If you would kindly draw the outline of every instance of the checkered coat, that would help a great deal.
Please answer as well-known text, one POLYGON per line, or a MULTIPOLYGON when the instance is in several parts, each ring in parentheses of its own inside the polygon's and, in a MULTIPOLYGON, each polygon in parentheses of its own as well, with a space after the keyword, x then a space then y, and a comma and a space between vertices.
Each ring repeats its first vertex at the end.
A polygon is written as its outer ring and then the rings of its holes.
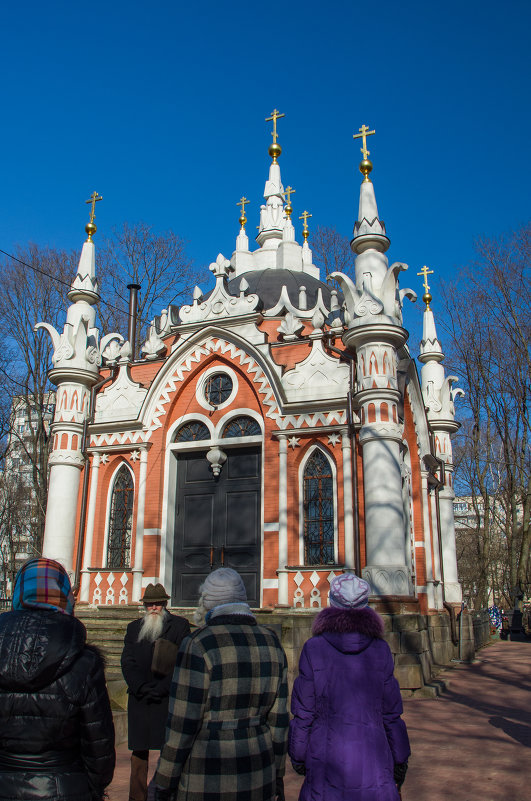
POLYGON ((177 801, 272 801, 275 796, 275 778, 284 774, 289 717, 287 707, 287 661, 276 634, 268 628, 258 625, 252 616, 224 615, 212 618, 207 625, 197 630, 184 640, 178 655, 171 689, 166 740, 162 750, 156 776, 156 785, 176 792, 177 801))

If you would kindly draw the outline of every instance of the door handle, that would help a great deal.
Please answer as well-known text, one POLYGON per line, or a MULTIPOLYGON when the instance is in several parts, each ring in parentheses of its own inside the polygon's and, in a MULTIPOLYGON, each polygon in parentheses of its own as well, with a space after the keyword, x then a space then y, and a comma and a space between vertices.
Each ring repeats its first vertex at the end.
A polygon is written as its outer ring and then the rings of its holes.
POLYGON ((221 552, 221 565, 224 566, 224 548, 222 545, 221 552))
POLYGON ((214 549, 212 545, 210 551, 210 566, 212 569, 213 565, 214 549))

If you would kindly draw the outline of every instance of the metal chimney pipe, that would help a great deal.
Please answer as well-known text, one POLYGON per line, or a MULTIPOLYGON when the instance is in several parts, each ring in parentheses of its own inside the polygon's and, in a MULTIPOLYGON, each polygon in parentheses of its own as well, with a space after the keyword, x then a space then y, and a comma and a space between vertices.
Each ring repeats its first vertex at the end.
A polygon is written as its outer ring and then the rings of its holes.
POLYGON ((136 283, 132 283, 126 286, 130 293, 129 298, 128 338, 131 348, 131 356, 133 362, 136 357, 136 339, 137 317, 138 293, 142 286, 136 283))

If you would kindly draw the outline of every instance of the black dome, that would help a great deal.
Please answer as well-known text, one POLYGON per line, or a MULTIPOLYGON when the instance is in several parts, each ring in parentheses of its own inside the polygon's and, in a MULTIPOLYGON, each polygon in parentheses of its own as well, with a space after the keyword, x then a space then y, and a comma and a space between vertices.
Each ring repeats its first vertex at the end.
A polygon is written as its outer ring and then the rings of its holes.
MULTIPOLYGON (((290 301, 295 308, 299 308, 299 294, 301 287, 305 287, 307 299, 307 308, 312 309, 317 301, 318 290, 321 289, 324 303, 329 309, 331 304, 331 288, 334 288, 307 273, 285 269, 264 269, 257 271, 250 271, 230 280, 228 284, 229 290, 232 295, 238 295, 241 281, 244 277, 250 287, 245 294, 257 294, 262 302, 264 310, 273 308, 279 300, 283 286, 286 286, 290 301)), ((338 290, 338 301, 341 306, 343 298, 338 290)))

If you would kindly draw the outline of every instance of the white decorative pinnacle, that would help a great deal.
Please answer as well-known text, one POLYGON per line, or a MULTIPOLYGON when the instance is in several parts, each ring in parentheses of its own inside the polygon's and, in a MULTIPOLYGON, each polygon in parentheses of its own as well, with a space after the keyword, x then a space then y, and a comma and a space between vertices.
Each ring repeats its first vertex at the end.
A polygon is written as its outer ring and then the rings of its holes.
POLYGON ((283 232, 286 216, 284 210, 284 190, 281 179, 279 162, 274 162, 270 164, 269 177, 265 184, 264 195, 267 204, 261 205, 259 232, 257 238, 258 243, 262 246, 266 241, 271 240, 281 241, 283 237, 283 232))
POLYGON ((444 356, 437 335, 434 316, 431 308, 426 308, 424 312, 423 329, 423 338, 420 344, 420 350, 419 361, 424 362, 421 371, 421 383, 423 396, 429 422, 436 429, 441 426, 443 430, 457 430, 458 424, 454 422, 455 418, 455 398, 464 395, 464 391, 459 388, 453 388, 453 384, 458 380, 456 376, 446 376, 443 364, 444 356))

